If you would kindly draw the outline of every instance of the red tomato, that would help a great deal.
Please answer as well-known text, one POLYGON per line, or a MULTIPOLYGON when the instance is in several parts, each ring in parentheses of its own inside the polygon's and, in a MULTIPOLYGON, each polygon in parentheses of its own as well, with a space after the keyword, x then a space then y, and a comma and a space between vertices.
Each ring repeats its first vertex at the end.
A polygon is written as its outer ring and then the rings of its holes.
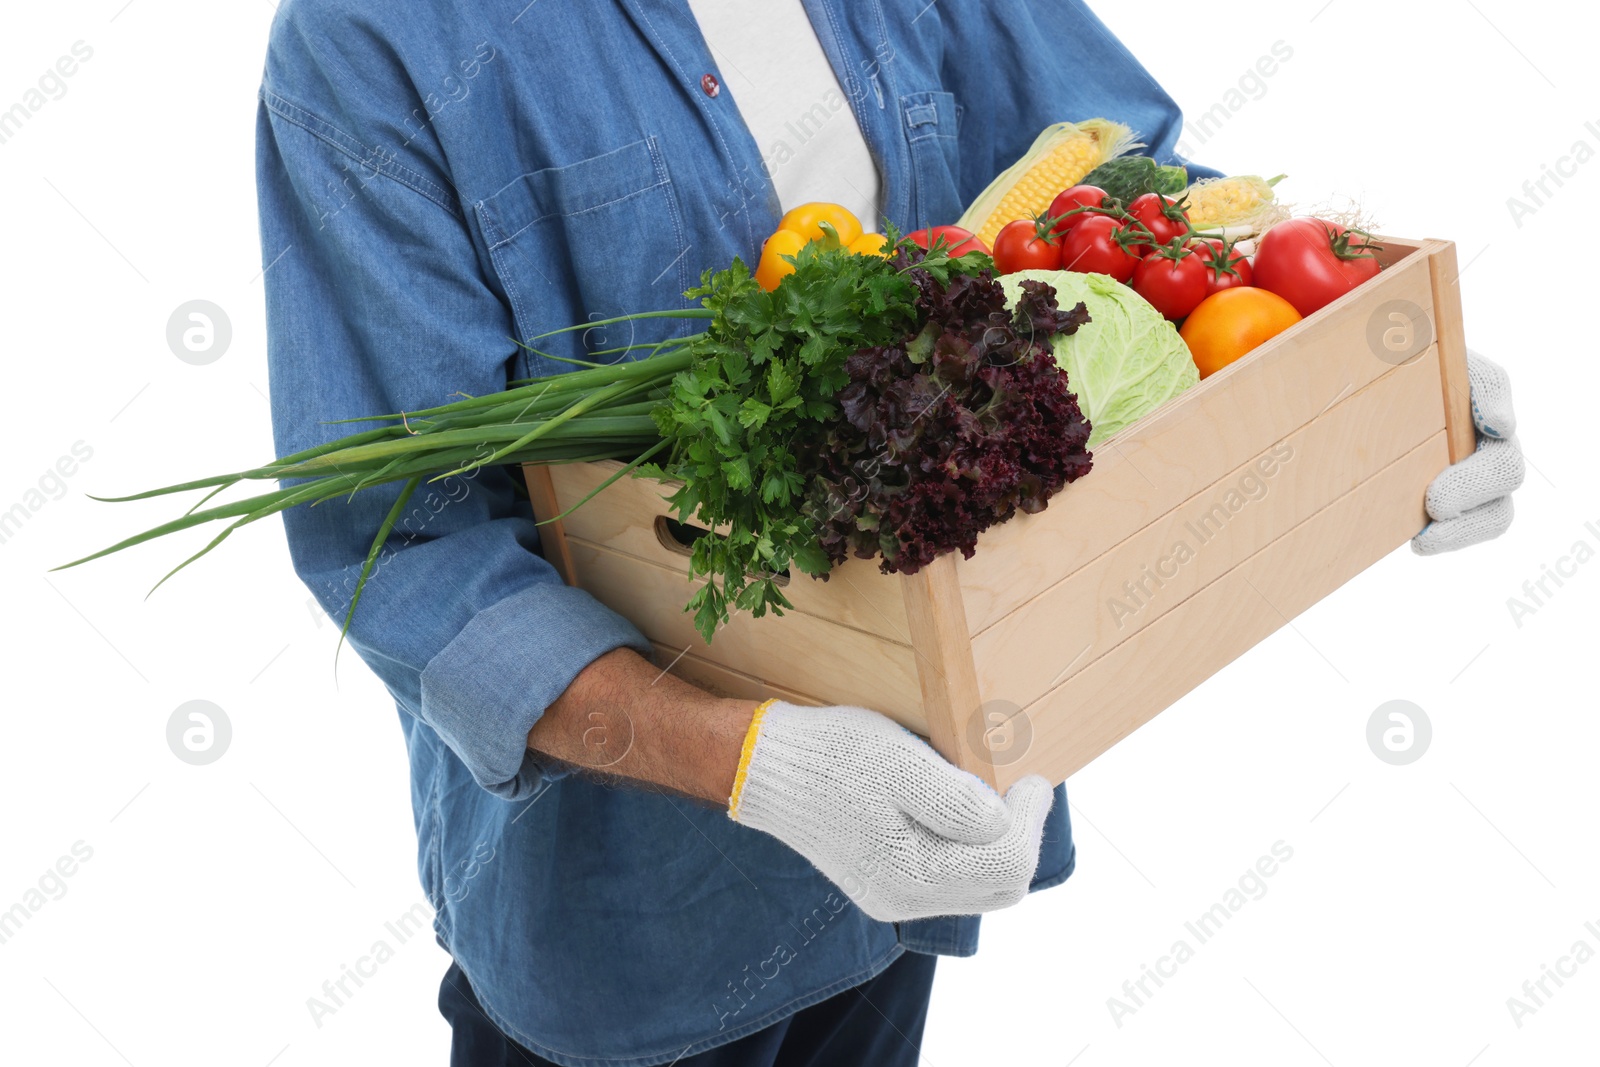
POLYGON ((1170 321, 1185 318, 1206 298, 1208 269, 1196 252, 1180 248, 1173 253, 1163 250, 1149 254, 1140 261, 1133 276, 1132 288, 1170 321))
POLYGON ((926 249, 941 238, 950 248, 949 254, 955 258, 973 251, 989 254, 989 248, 971 232, 958 226, 946 225, 915 231, 906 235, 911 240, 920 247, 926 249))
POLYGON ((1308 316, 1377 274, 1380 266, 1372 250, 1382 246, 1370 245, 1367 235, 1324 220, 1301 216, 1273 226, 1260 241, 1254 264, 1255 284, 1288 300, 1302 316, 1308 316))
POLYGON ((1108 216, 1091 216, 1073 228, 1063 239, 1061 249, 1061 268, 1070 271, 1107 274, 1121 282, 1128 282, 1139 264, 1139 258, 1126 248, 1131 237, 1119 221, 1108 216))
POLYGON ((994 245, 993 256, 997 271, 1003 275, 1025 270, 1059 270, 1061 263, 1060 245, 1051 236, 1043 224, 1035 220, 1023 219, 1008 223, 997 234, 994 245))
MULTIPOLYGON (((1100 207, 1109 196, 1102 188, 1090 185, 1080 184, 1063 191, 1052 202, 1046 214, 1052 218, 1058 218, 1081 207, 1087 206, 1100 207)), ((1091 212, 1083 212, 1065 217, 1055 226, 1053 233, 1059 238, 1083 221, 1091 216, 1091 212)))
MULTIPOLYGON (((1168 245, 1174 238, 1190 233, 1190 227, 1186 213, 1178 205, 1174 198, 1151 192, 1136 197, 1128 206, 1128 213, 1150 231, 1155 246, 1168 245)), ((1155 249, 1145 241, 1142 254, 1147 254, 1155 249)))
POLYGON ((1189 247, 1195 251, 1207 271, 1207 295, 1230 288, 1253 286, 1253 271, 1250 262, 1241 254, 1219 239, 1207 238, 1191 241, 1189 247))

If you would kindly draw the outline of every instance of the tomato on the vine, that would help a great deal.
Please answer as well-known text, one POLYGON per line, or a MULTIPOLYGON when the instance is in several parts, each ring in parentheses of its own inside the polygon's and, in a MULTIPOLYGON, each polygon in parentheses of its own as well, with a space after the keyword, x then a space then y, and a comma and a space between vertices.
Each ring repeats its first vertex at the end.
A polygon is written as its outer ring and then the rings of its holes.
POLYGON ((1202 238, 1190 241, 1189 246, 1199 257, 1207 272, 1207 295, 1230 288, 1253 286, 1253 270, 1249 261, 1229 243, 1216 238, 1202 238))
POLYGON ((1125 283, 1131 278, 1139 264, 1139 257, 1129 250, 1135 239, 1120 220, 1105 215, 1089 215, 1063 238, 1061 249, 1061 269, 1085 273, 1103 273, 1125 283))
POLYGON ((1065 190, 1055 197, 1046 213, 1050 218, 1060 219, 1052 231, 1058 239, 1085 220, 1092 217, 1092 212, 1077 210, 1086 207, 1101 207, 1109 197, 1105 190, 1093 185, 1079 184, 1065 190))
POLYGON ((1303 317, 1311 314, 1377 274, 1380 268, 1375 252, 1383 246, 1372 243, 1367 233, 1311 217, 1298 217, 1273 226, 1260 241, 1254 264, 1255 284, 1286 299, 1303 317))
POLYGON ((955 258, 971 252, 981 252, 988 255, 990 250, 983 242, 968 230, 954 225, 944 225, 914 231, 906 235, 913 243, 924 249, 928 249, 934 244, 942 240, 948 249, 947 254, 955 258))
POLYGON ((1140 261, 1133 276, 1132 288, 1169 320, 1183 319, 1207 297, 1207 269, 1198 254, 1175 241, 1171 244, 1147 255, 1140 261))
POLYGON ((1061 247, 1051 233, 1048 224, 1048 217, 1037 219, 1019 219, 1006 224, 999 232, 994 241, 993 256, 997 270, 1002 276, 1024 270, 1059 270, 1061 265, 1061 247))
POLYGON ((1176 238, 1190 233, 1191 229, 1185 209, 1175 198, 1152 192, 1137 196, 1128 206, 1127 212, 1148 231, 1153 241, 1144 242, 1144 254, 1154 251, 1156 247, 1167 245, 1176 238))

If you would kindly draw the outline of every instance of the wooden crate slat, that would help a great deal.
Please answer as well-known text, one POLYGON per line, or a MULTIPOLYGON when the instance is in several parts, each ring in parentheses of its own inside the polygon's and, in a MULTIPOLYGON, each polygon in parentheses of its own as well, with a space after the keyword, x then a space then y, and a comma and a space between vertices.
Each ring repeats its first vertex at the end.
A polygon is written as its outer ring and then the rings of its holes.
MULTIPOLYGON (((797 574, 784 589, 797 611, 850 626, 906 645, 910 639, 900 584, 895 576, 880 574, 874 561, 852 559, 833 569, 826 582, 797 574)), ((565 534, 687 573, 688 555, 663 545, 654 525, 656 517, 671 514, 663 501, 666 491, 662 483, 646 478, 623 477, 564 519, 565 534)), ((583 498, 622 466, 618 463, 562 464, 548 468, 557 498, 568 507, 583 498)), ((691 591, 685 578, 684 600, 691 591)))
POLYGON ((670 647, 700 650, 723 666, 798 693, 808 693, 827 703, 859 704, 890 715, 925 733, 915 655, 909 646, 798 612, 758 619, 739 613, 716 631, 713 645, 705 646, 683 606, 692 590, 682 566, 666 567, 568 535, 569 548, 584 589, 636 625, 651 640, 670 647))
POLYGON ((1033 730, 1027 756, 998 770, 1001 789, 1031 772, 1060 782, 1335 589, 1413 536, 1425 522, 1420 502, 1426 484, 1447 461, 1448 449, 1443 430, 1388 468, 1278 540, 1025 709, 1033 730))
MULTIPOLYGON (((1445 428, 1435 349, 1391 371, 1256 457, 1250 457, 1210 486, 1026 603, 972 640, 983 698, 1029 703, 1148 626, 1179 603, 1445 428), (1144 583, 1129 592, 1123 584, 1144 583)), ((1089 525, 1103 521, 1092 508, 1084 508, 1077 517, 1089 525)), ((1198 450, 1208 447, 1204 438, 1191 443, 1198 450)))
POLYGON ((974 558, 959 562, 970 631, 980 633, 1040 590, 1055 583, 1220 478, 1244 457, 1255 457, 1342 399, 1393 368, 1375 356, 1365 342, 1368 320, 1384 302, 1406 299, 1426 309, 1433 305, 1429 256, 1412 253, 1384 273, 1381 285, 1364 286, 1325 308, 1314 321, 1298 324, 1235 364, 1220 371, 1095 449, 1094 470, 1054 498, 1043 513, 1019 516, 981 535, 974 558), (1350 338, 1348 345, 1329 344, 1332 336, 1350 338), (1193 442, 1205 438, 1211 446, 1197 451, 1193 442), (1084 513, 1101 517, 1094 523, 1079 521, 1084 513))

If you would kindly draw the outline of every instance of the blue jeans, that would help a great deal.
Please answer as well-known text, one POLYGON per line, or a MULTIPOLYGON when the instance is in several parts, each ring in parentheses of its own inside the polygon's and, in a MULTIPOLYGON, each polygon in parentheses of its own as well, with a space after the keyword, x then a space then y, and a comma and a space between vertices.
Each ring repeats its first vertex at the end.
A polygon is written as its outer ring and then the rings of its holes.
MULTIPOLYGON (((673 1067, 913 1067, 917 1064, 937 957, 907 951, 875 978, 804 1009, 767 1028, 730 1043, 678 1061, 673 1067)), ((463 972, 453 963, 441 983, 438 1007, 453 1029, 451 1067, 556 1067, 504 1036, 483 1013, 463 972)))

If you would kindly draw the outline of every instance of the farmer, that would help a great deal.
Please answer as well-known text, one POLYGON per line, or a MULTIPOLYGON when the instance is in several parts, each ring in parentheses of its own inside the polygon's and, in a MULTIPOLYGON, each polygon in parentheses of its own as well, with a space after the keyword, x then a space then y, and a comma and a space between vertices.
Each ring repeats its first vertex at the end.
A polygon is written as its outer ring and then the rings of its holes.
MULTIPOLYGON (((1082 3, 1053 0, 286 0, 274 23, 258 114, 258 175, 276 446, 286 455, 346 432, 330 420, 425 407, 566 368, 511 340, 626 312, 678 306, 703 269, 755 258, 785 208, 813 200, 841 202, 874 228, 946 224, 1050 122, 1106 115, 1141 131, 1155 156, 1170 161, 1182 124, 1172 100, 1082 3), (1021 43, 1049 41, 1048 55, 1018 55, 1021 43)), ((1064 790, 1030 777, 1001 797, 889 720, 862 708, 803 708, 716 697, 659 671, 640 632, 551 569, 514 471, 498 468, 428 486, 394 534, 355 616, 351 642, 394 695, 409 752, 419 868, 451 965, 439 990, 458 1065, 912 1064, 917 1058, 936 957, 976 951, 979 915, 1066 880, 1075 865, 1064 790)), ((328 612, 343 619, 371 537, 395 499, 392 487, 284 515, 296 570, 328 612)), ((1420 552, 1456 547, 1503 531, 1521 464, 1508 441, 1440 477, 1420 552)), ((1512 427, 1503 375, 1474 360, 1482 429, 1509 439, 1512 427)), ((578 357, 683 326, 630 336, 600 327, 546 350, 578 357)))

